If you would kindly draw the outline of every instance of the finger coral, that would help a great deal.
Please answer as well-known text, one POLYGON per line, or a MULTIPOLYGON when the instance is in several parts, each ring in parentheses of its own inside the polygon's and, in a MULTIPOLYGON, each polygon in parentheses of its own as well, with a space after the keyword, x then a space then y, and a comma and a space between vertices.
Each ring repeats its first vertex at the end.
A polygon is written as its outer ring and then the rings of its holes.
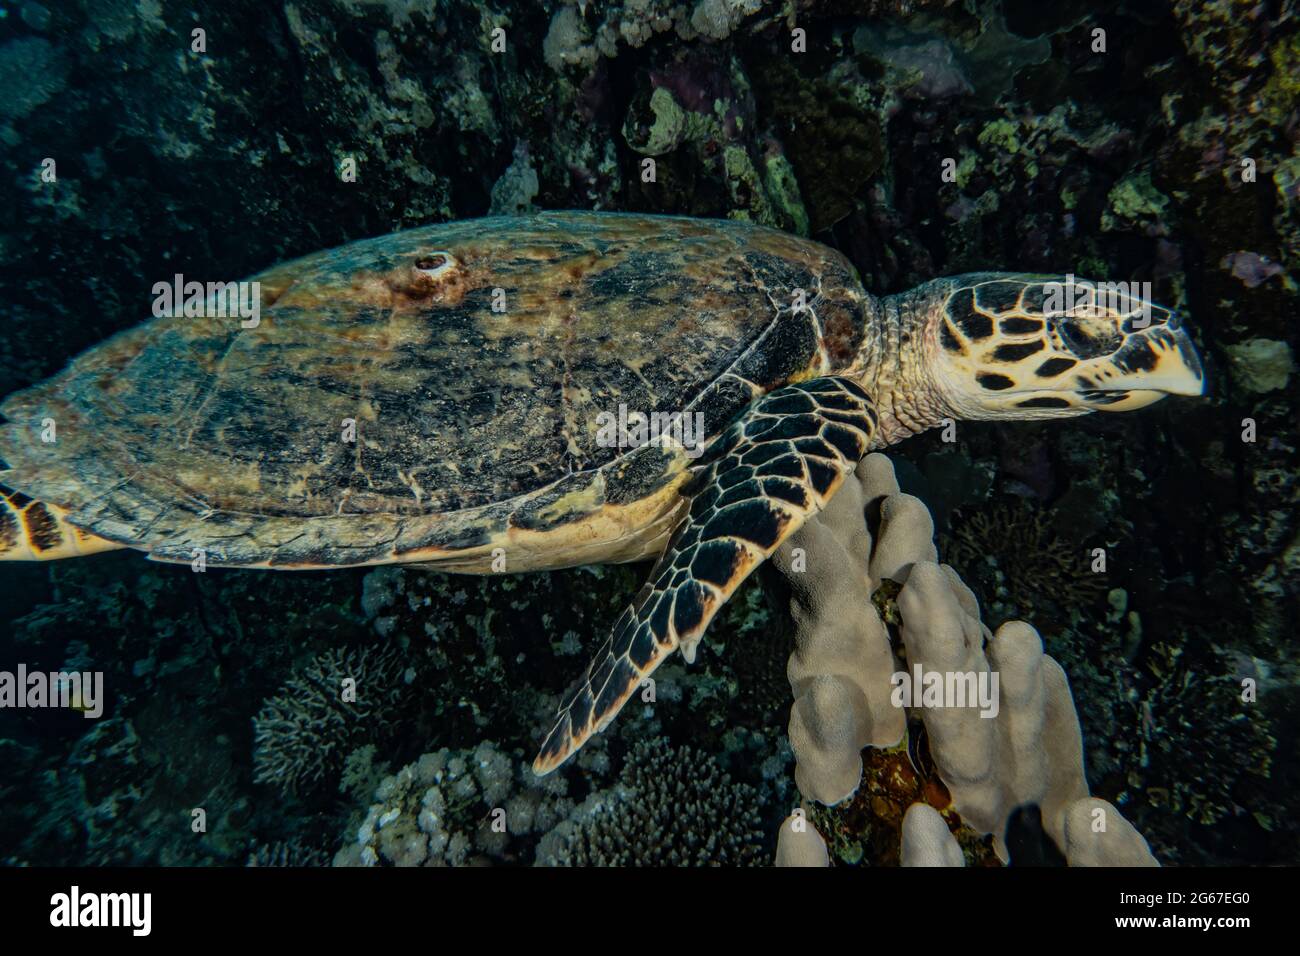
POLYGON ((928 804, 915 803, 907 811, 902 822, 901 865, 905 867, 964 867, 964 858, 959 844, 940 813, 928 804))
POLYGON ((775 863, 776 867, 795 867, 816 868, 829 866, 829 856, 826 843, 809 821, 801 813, 787 818, 779 829, 775 863))
MULTIPOLYGON (((1100 825, 1107 838, 1087 841, 1082 813, 1090 809, 1079 725, 1064 671, 1044 652, 1039 634, 1025 622, 1010 621, 993 633, 981 622, 978 601, 950 566, 937 564, 931 517, 919 500, 900 492, 888 459, 872 454, 858 466, 856 481, 842 491, 833 504, 788 541, 776 559, 791 582, 797 637, 788 672, 795 699, 789 730, 800 791, 823 804, 841 804, 854 795, 863 773, 862 748, 894 749, 908 735, 910 763, 933 761, 939 798, 947 798, 961 825, 991 836, 998 857, 1007 860, 1006 831, 1012 812, 1025 804, 1041 807, 1044 829, 1073 863, 1130 863, 1151 858, 1145 842, 1110 806, 1100 825)), ((913 803, 902 820, 902 855, 906 865, 939 865, 956 859, 957 841, 938 833, 946 800, 936 809, 913 803)))
MULTIPOLYGON (((888 747, 898 743, 905 729, 905 714, 890 705, 887 694, 874 693, 873 679, 895 669, 885 624, 870 608, 863 614, 861 597, 875 592, 884 573, 862 558, 871 553, 871 538, 861 518, 873 490, 892 483, 892 468, 883 456, 871 455, 858 467, 858 481, 846 482, 819 520, 810 521, 773 556, 775 565, 790 581, 793 595, 791 608, 796 624, 795 649, 790 658, 787 673, 795 699, 788 732, 796 755, 796 782, 803 793, 825 804, 836 804, 856 791, 862 768, 859 752, 865 746, 888 747)), ((880 559, 894 573, 900 553, 906 551, 905 528, 900 521, 880 559)), ((891 507, 918 513, 900 498, 891 507)))

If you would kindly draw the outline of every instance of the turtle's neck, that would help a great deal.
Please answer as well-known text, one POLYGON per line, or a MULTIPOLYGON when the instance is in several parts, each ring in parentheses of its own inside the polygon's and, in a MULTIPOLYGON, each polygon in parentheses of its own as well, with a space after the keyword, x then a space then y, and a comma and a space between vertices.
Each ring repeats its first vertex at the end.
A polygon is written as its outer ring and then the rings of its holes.
POLYGON ((861 354, 861 384, 874 399, 880 419, 879 430, 873 442, 875 448, 887 446, 936 426, 946 417, 957 417, 938 391, 928 371, 930 359, 938 348, 936 325, 930 318, 942 297, 913 291, 875 299, 867 321, 861 354))

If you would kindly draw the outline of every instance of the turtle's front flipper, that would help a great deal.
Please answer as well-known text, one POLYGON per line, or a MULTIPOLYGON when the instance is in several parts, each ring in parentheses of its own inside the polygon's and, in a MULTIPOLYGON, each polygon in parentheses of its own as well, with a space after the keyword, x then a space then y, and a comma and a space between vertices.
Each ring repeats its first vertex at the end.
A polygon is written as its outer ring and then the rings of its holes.
POLYGON ((565 695, 555 723, 532 767, 539 776, 553 770, 611 721, 644 680, 675 647, 691 662, 706 626, 747 576, 812 515, 820 511, 867 451, 878 420, 870 400, 858 385, 841 378, 824 378, 788 386, 764 396, 737 418, 708 450, 686 492, 692 497, 688 514, 676 530, 646 584, 619 619, 580 681, 565 695))

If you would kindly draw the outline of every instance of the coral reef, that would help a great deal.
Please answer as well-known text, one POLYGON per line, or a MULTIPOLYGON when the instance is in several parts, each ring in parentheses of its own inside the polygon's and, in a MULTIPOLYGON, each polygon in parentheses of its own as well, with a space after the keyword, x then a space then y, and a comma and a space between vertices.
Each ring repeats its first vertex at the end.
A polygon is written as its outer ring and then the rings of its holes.
POLYGON ((35 36, 12 39, 0 46, 0 85, 7 93, 0 101, 0 120, 6 121, 23 118, 64 89, 69 68, 65 54, 44 38, 35 36))
MULTIPOLYGON (((900 484, 930 507, 943 551, 992 618, 1026 617, 1070 676, 1093 790, 1123 811, 1165 863, 1290 863, 1299 859, 1300 678, 1292 623, 1300 618, 1300 445, 1295 438, 1300 169, 1295 123, 1297 39, 1294 5, 1205 0, 1080 4, 909 2, 716 4, 690 0, 390 3, 70 2, 11 5, 0 47, 0 153, 5 169, 0 234, 8 322, 0 346, 0 395, 47 377, 79 350, 140 321, 159 278, 234 279, 299 254, 407 226, 523 208, 593 208, 748 217, 828 242, 848 256, 873 292, 888 293, 962 269, 1032 270, 1151 282, 1155 298, 1183 312, 1208 358, 1209 398, 1050 429, 962 423, 954 442, 920 435, 893 453, 900 484), (1100 579, 1071 562, 1097 545, 1108 552, 1103 591, 1079 590, 1100 579), (1069 559, 1061 577, 1037 573, 1043 549, 1069 559), (206 53, 179 44, 195 26, 207 30, 206 53), (791 51, 793 25, 806 30, 807 52, 791 51), (981 521, 986 543, 956 550, 981 521), (488 34, 506 28, 506 51, 492 53, 488 34), (1258 681, 1258 701, 1241 702, 1244 678, 1258 681), (1004 522, 1021 529, 1015 546, 997 535, 1004 522), (41 180, 44 158, 57 162, 57 181, 41 180), (641 181, 643 160, 656 160, 656 181, 641 181), (1092 49, 1100 26, 1110 49, 1092 49)), ((313 575, 203 574, 112 554, 48 567, 5 566, 0 594, 0 658, 104 670, 109 730, 0 712, 0 858, 35 863, 236 863, 277 842, 335 850, 346 812, 329 786, 287 801, 253 782, 252 716, 302 662, 330 649, 388 641, 431 656, 406 732, 346 754, 340 774, 353 794, 431 749, 470 753, 481 740, 531 742, 582 654, 638 585, 639 569, 606 569, 477 581, 392 569, 313 575), (186 813, 208 805, 208 833, 192 834, 186 813)), ((609 732, 610 767, 586 770, 595 793, 612 787, 627 748, 662 734, 714 755, 758 790, 765 812, 789 812, 782 667, 792 635, 779 575, 757 575, 719 617, 697 667, 664 666, 658 702, 609 732)), ((813 811, 835 860, 897 858, 904 814, 933 784, 928 744, 910 733, 903 749, 868 749, 857 796, 830 821, 813 811)), ((981 838, 957 831, 969 860, 981 838)))
MULTIPOLYGON (((713 757, 658 737, 636 743, 627 753, 622 770, 610 786, 576 801, 563 774, 537 779, 526 762, 486 742, 471 751, 442 750, 426 754, 380 783, 353 839, 335 854, 334 865, 456 866, 528 862, 566 866, 757 865, 768 841, 755 787, 733 781, 713 757)), ((589 777, 599 774, 609 761, 598 748, 583 751, 578 760, 589 777)))
POLYGON ((1239 656, 1235 662, 1216 649, 1210 637, 1182 645, 1144 638, 1146 618, 1129 609, 1128 593, 1118 589, 1110 592, 1110 608, 1104 619, 1083 621, 1078 628, 1048 641, 1049 648, 1070 675, 1083 732, 1089 776, 1098 791, 1120 806, 1150 842, 1158 857, 1168 862, 1191 862, 1200 858, 1197 846, 1206 827, 1225 824, 1230 831, 1277 830, 1272 800, 1264 795, 1279 746, 1268 711, 1260 703, 1243 701, 1243 678, 1255 679, 1265 700, 1281 687, 1269 679, 1267 662, 1239 656))
POLYGON ((96 723, 49 713, 38 720, 0 711, 0 734, 12 740, 2 774, 11 799, 0 823, 0 838, 7 851, 34 864, 191 865, 238 864, 248 857, 254 826, 272 839, 289 839, 316 826, 284 802, 259 800, 252 785, 252 719, 257 705, 273 691, 295 657, 334 641, 367 639, 355 606, 361 576, 346 573, 318 580, 311 601, 301 600, 301 585, 289 577, 204 574, 124 556, 46 566, 22 590, 0 591, 0 599, 17 608, 0 638, 6 660, 44 660, 59 668, 102 670, 106 689, 105 716, 96 723), (204 809, 206 829, 196 834, 191 828, 193 810, 204 809))

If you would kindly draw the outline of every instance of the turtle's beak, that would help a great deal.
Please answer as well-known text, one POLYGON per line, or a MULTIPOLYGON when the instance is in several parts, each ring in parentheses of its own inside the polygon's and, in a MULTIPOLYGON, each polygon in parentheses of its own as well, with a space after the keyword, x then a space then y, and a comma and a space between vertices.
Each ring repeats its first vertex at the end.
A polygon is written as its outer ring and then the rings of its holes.
POLYGON ((1171 315, 1166 324, 1133 335, 1138 339, 1136 352, 1127 347, 1112 357, 1122 367, 1125 353, 1141 355, 1141 364, 1122 380, 1114 383, 1113 388, 1128 391, 1127 398, 1100 406, 1100 411, 1128 411, 1159 401, 1167 395, 1199 395, 1205 393, 1205 373, 1191 338, 1183 329, 1178 315, 1171 315))
POLYGON ((1109 381, 1102 391, 1124 392, 1124 397, 1118 400, 1098 402, 1094 405, 1099 411, 1112 412, 1128 411, 1151 404, 1168 395, 1198 396, 1204 394, 1205 376, 1195 346, 1175 315, 1167 323, 1133 335, 1138 341, 1120 349, 1112 359, 1128 374, 1109 381), (1141 356, 1141 365, 1130 371, 1124 368, 1127 354, 1141 356))
POLYGON ((1175 316, 1164 329, 1165 333, 1160 340, 1151 342, 1159 358, 1157 366, 1152 372, 1147 387, 1169 394, 1195 396, 1203 395, 1205 385, 1203 369, 1194 344, 1175 316))

